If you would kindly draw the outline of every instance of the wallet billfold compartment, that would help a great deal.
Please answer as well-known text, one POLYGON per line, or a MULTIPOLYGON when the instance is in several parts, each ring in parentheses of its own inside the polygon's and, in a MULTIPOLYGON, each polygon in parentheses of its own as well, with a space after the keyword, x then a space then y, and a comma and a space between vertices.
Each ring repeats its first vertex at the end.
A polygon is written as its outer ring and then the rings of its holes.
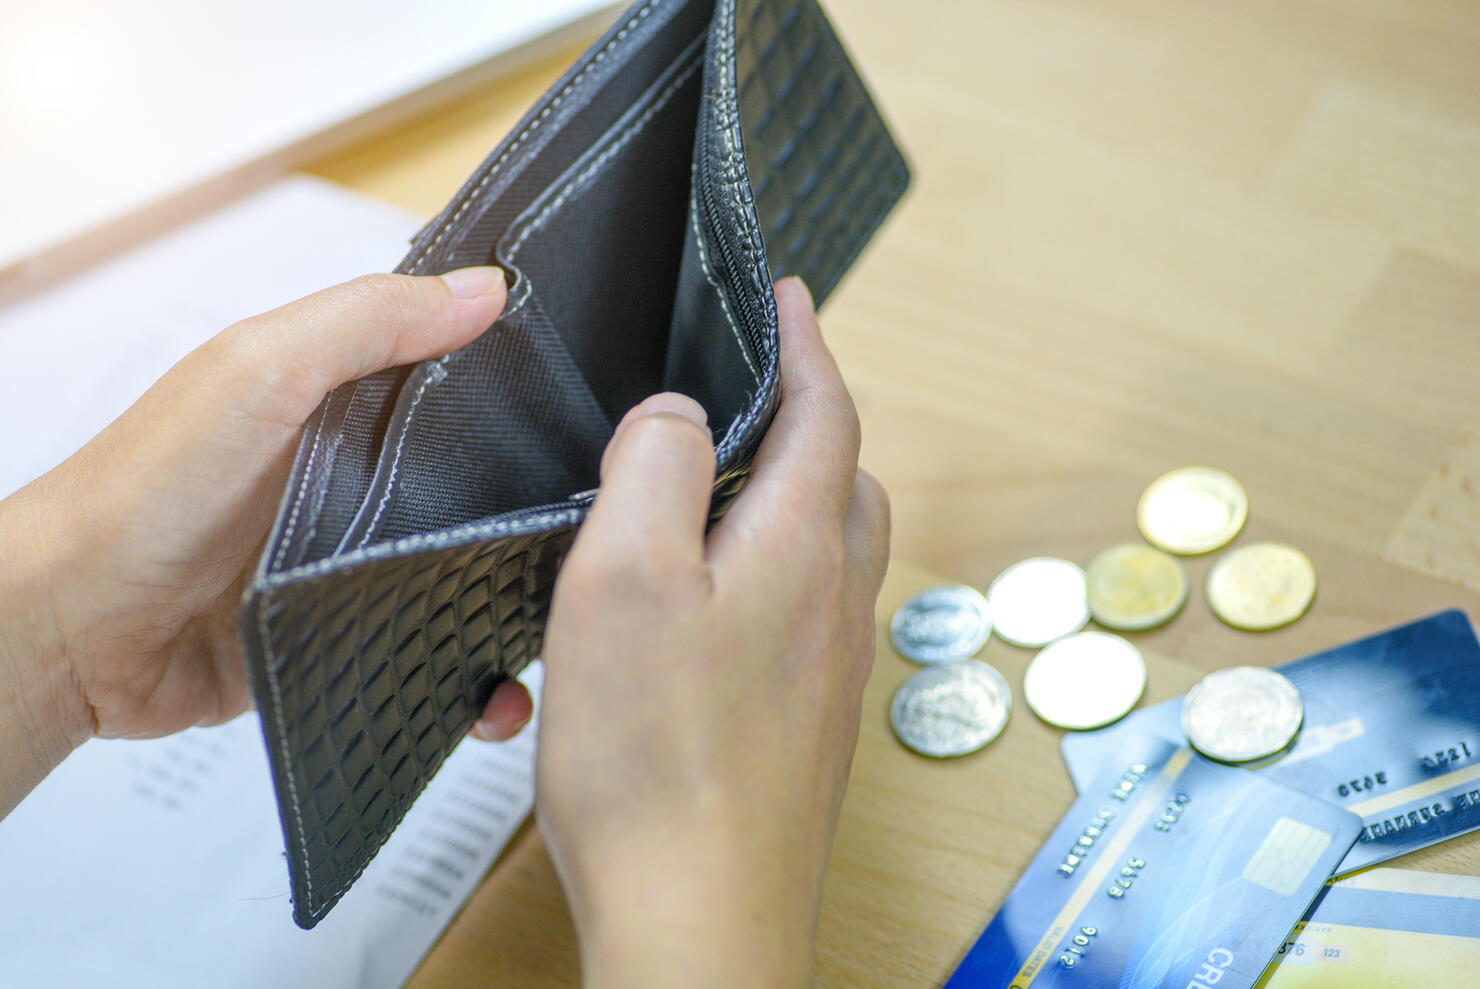
POLYGON ((909 182, 904 160, 815 0, 645 0, 634 5, 545 94, 418 237, 397 272, 432 274, 469 265, 499 264, 511 279, 506 311, 483 336, 451 355, 372 375, 332 391, 306 425, 274 528, 243 603, 241 638, 269 755, 287 851, 294 920, 314 927, 354 882, 480 712, 496 685, 538 656, 555 575, 593 496, 602 449, 625 411, 652 392, 679 390, 705 405, 718 447, 712 518, 737 494, 778 401, 776 311, 771 279, 800 274, 823 302, 909 182))

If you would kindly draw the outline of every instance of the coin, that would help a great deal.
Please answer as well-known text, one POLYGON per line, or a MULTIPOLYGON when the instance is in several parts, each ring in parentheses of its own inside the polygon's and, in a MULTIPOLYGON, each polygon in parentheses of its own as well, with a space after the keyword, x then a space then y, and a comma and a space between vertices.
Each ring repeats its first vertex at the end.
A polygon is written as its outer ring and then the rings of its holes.
POLYGON ((1011 707, 1011 694, 1007 683, 993 667, 975 660, 963 660, 930 666, 917 672, 904 682, 894 696, 890 714, 892 727, 902 743, 921 754, 941 758, 963 755, 981 748, 1000 734, 1008 719, 1011 707))
POLYGON ((1298 689, 1284 676, 1268 668, 1243 666, 1225 669, 1210 674, 1187 693, 1182 706, 1180 722, 1190 744, 1206 757, 1223 762, 1248 762, 1279 753, 1289 746, 1299 731, 1303 718, 1303 703, 1298 689))
POLYGON ((1265 542, 1246 545, 1229 552, 1214 565, 1207 576, 1206 593, 1209 605, 1217 617, 1233 627, 1253 631, 1269 630, 1289 624, 1304 614, 1312 602, 1316 591, 1316 576, 1313 564, 1303 552, 1284 544, 1265 542))
POLYGON ((1190 582, 1185 567, 1173 556, 1148 545, 1137 543, 1114 546, 1097 555, 1086 569, 1086 587, 1088 603, 1093 617, 1100 625, 1119 630, 1140 630, 1164 624, 1180 611, 1188 596, 1190 582))
POLYGON ((1104 632, 1089 631, 1067 636, 1047 645, 1031 662, 1026 672, 1023 687, 1024 696, 1030 708, 1044 721, 1060 727, 1079 730, 1099 728, 1123 717, 1138 701, 1146 684, 1146 667, 1139 650, 1123 638, 1104 632))
POLYGON ((1038 647, 1079 630, 1089 619, 1084 571, 1075 564, 1063 559, 1040 557, 1022 561, 1004 570, 992 583, 987 592, 988 606, 995 630, 1001 639, 1021 646, 1038 647))
POLYGON ((1182 555, 1195 555, 1209 552, 1226 544, 1241 530, 1247 518, 1248 502, 1242 486, 1230 475, 1214 468, 1195 466, 1174 470, 1153 481, 1142 494, 1137 510, 1138 526, 1147 540, 1159 548, 1182 555))
POLYGON ((907 658, 923 663, 938 663, 967 658, 976 653, 988 639, 992 628, 987 601, 978 590, 964 585, 941 585, 922 592, 909 599, 897 610, 891 622, 891 638, 897 650, 907 658))

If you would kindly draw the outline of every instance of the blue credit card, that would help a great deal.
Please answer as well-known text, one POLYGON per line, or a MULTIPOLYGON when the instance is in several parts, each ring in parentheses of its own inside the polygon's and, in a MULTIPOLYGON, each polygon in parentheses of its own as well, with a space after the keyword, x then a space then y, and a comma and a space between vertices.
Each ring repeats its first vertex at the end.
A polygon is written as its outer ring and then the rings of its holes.
MULTIPOLYGON (((1364 818, 1362 836, 1338 871, 1345 874, 1480 827, 1480 645, 1464 612, 1451 610, 1276 667, 1300 689, 1305 709, 1304 725, 1296 745, 1284 755, 1248 767, 1267 777, 1344 807, 1364 818)), ((1066 735, 1061 746, 1071 776, 1080 791, 1131 737, 1147 734, 1181 743, 1180 698, 1139 711, 1107 729, 1066 735)))
POLYGON ((1259 989, 1351 989, 1355 987, 1458 986, 1475 985, 1480 971, 1480 878, 1379 868, 1336 882, 1327 888, 1281 949, 1259 983, 1259 989))
POLYGON ((1196 759, 1191 750, 1144 734, 1128 740, 1117 761, 1086 790, 1045 845, 949 981, 945 989, 1015 989, 1171 987, 1178 989, 1250 989, 1358 836, 1362 823, 1353 814, 1247 771, 1196 759))

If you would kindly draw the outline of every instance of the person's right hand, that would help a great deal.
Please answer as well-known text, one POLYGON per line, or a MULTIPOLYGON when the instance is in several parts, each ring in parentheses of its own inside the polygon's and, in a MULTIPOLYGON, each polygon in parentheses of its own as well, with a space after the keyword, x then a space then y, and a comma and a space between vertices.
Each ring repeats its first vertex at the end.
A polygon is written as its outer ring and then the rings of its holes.
POLYGON ((859 426, 852 402, 820 332, 802 283, 785 279, 775 287, 780 317, 781 404, 743 491, 723 520, 705 537, 715 460, 702 408, 683 395, 657 394, 627 413, 605 453, 599 494, 557 581, 545 647, 546 675, 539 756, 538 807, 541 826, 573 909, 587 986, 808 986, 823 876, 858 733, 862 691, 873 661, 875 603, 888 557, 888 504, 878 481, 857 469, 859 426))

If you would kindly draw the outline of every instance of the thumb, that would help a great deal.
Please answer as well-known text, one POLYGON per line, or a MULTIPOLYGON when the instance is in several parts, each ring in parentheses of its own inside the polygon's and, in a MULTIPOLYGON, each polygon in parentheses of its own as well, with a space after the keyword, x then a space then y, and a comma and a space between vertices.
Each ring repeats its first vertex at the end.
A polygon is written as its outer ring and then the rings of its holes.
POLYGON ((715 472, 715 452, 704 409, 695 400, 676 393, 660 393, 645 400, 626 414, 605 451, 601 467, 601 487, 571 557, 603 556, 609 560, 668 562, 678 559, 700 560, 704 553, 704 531, 715 472))
POLYGON ((332 388, 380 370, 447 353, 472 341, 497 319, 506 301, 506 284, 502 270, 487 266, 459 269, 440 276, 373 274, 330 288, 229 327, 198 352, 206 366, 224 371, 237 383, 257 382, 260 394, 279 404, 274 417, 286 422, 302 422, 332 388))

